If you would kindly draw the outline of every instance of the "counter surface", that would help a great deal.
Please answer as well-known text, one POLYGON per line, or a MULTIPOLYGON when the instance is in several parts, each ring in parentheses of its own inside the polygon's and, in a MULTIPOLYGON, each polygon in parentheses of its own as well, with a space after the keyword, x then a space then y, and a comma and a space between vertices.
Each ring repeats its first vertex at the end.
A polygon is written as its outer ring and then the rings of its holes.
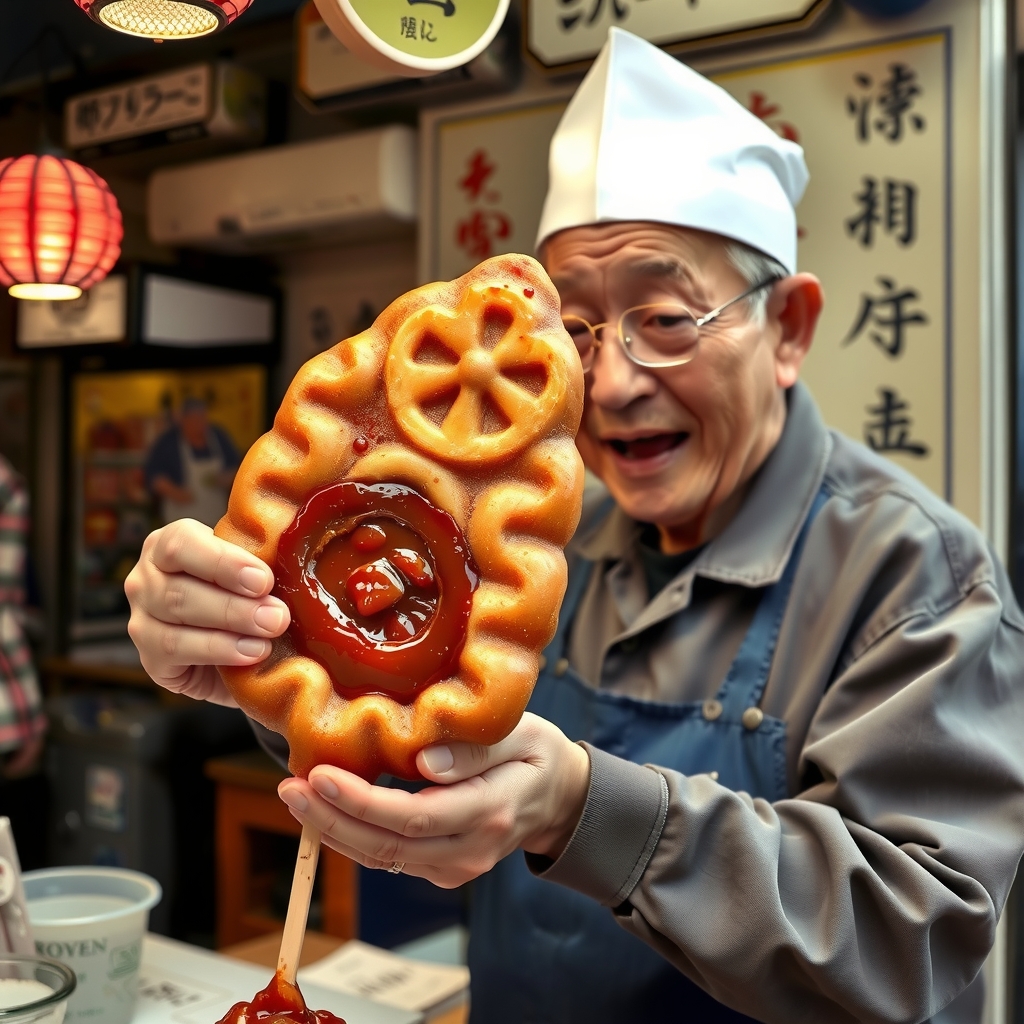
MULTIPOLYGON (((144 939, 138 1006, 132 1024, 213 1024, 237 1001, 249 999, 270 981, 267 969, 160 936, 149 934, 144 939)), ((328 1009, 344 1018, 348 1024, 422 1024, 422 1014, 398 1010, 313 985, 302 985, 303 993, 310 1007, 328 1009)))

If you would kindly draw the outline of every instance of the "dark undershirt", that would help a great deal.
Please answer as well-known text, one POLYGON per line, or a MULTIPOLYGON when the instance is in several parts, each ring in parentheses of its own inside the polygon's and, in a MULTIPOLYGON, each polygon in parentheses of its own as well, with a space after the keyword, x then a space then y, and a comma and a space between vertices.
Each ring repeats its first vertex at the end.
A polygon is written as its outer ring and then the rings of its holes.
POLYGON ((638 550, 647 586, 648 600, 650 601, 697 558, 704 549, 704 545, 680 553, 666 554, 660 550, 660 533, 654 524, 643 524, 638 550))

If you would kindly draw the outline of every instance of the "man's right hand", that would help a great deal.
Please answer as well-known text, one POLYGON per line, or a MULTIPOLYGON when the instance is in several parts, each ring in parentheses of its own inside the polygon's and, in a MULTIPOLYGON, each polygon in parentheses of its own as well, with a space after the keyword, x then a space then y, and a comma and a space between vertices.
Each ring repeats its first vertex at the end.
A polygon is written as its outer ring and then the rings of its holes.
POLYGON ((125 581, 125 591, 132 609, 128 632, 139 650, 143 667, 155 682, 171 691, 229 706, 236 706, 215 665, 248 666, 262 661, 271 651, 271 639, 281 635, 291 622, 287 605, 269 594, 275 584, 272 572, 264 562, 238 546, 214 536, 212 529, 194 520, 184 518, 153 532, 145 541, 140 559, 125 581))

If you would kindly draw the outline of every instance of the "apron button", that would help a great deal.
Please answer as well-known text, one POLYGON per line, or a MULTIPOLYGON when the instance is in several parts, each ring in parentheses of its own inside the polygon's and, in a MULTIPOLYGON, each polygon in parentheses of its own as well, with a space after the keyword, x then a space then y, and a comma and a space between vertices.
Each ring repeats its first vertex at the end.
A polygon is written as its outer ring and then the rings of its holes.
POLYGON ((547 658, 542 654, 539 658, 538 667, 538 672, 544 671, 547 665, 547 658))
POLYGON ((565 658, 561 658, 555 663, 554 670, 554 676, 559 677, 564 676, 569 667, 569 661, 565 658))
POLYGON ((763 721, 764 717, 763 711, 759 707, 753 706, 746 709, 743 713, 741 719, 743 726, 748 730, 752 731, 757 730, 763 721))
POLYGON ((717 719, 721 716, 723 709, 722 705, 717 699, 709 699, 704 702, 702 706, 702 714, 706 721, 713 721, 717 719))

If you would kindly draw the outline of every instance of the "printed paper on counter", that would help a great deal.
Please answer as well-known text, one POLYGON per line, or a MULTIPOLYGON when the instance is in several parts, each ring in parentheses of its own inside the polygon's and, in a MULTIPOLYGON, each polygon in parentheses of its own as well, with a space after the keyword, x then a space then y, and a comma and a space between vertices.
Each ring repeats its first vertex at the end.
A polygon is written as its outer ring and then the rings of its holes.
POLYGON ((469 985, 469 970, 463 966, 437 964, 408 959, 357 940, 352 940, 327 957, 298 972, 299 984, 310 983, 406 1010, 423 1010, 431 1008, 459 993, 469 985))

